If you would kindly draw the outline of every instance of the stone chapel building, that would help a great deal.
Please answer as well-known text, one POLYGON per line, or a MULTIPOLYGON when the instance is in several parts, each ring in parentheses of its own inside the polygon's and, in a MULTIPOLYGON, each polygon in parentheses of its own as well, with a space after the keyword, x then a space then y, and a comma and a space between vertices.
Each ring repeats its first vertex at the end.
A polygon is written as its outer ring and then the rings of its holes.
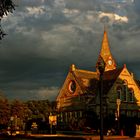
MULTIPOLYGON (((92 114, 85 112, 94 112, 99 120, 100 113, 99 90, 99 78, 98 63, 101 57, 105 63, 105 70, 103 76, 103 106, 104 118, 111 116, 110 121, 112 117, 112 126, 114 121, 119 119, 119 118, 137 118, 137 123, 140 117, 140 82, 135 78, 133 73, 128 70, 128 69, 125 63, 123 67, 117 67, 116 62, 111 53, 108 38, 107 32, 105 29, 103 36, 101 48, 96 64, 96 71, 92 71, 84 70, 77 68, 73 63, 70 67, 68 74, 60 91, 56 99, 57 103, 58 119, 58 123, 64 124, 62 125, 67 125, 75 121, 80 122, 80 118, 91 118, 87 116, 92 114)), ((127 127, 127 122, 125 123, 123 119, 122 119, 120 123, 120 127, 127 127)), ((94 123, 98 123, 92 119, 94 127, 94 123)))

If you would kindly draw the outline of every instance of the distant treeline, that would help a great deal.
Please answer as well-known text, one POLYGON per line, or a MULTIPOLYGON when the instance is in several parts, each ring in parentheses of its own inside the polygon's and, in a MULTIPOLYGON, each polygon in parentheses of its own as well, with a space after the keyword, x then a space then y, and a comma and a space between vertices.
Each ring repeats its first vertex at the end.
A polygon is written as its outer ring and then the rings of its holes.
MULTIPOLYGON (((56 110, 56 103, 55 101, 43 100, 32 100, 24 102, 16 99, 12 101, 10 101, 4 97, 0 97, 0 129, 1 131, 6 129, 21 130, 26 130, 24 129, 30 130, 32 126, 33 123, 36 122, 38 126, 38 128, 44 125, 49 125, 49 116, 51 112, 55 112, 56 110)), ((42 129, 41 127, 40 129, 42 129)))

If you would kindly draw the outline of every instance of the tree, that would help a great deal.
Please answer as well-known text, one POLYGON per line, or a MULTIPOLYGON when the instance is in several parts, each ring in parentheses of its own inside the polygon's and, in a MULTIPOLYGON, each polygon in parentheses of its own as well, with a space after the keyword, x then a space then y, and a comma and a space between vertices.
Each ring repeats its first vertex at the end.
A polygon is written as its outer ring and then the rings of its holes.
POLYGON ((13 117, 13 120, 12 120, 14 128, 12 129, 17 129, 17 128, 21 130, 24 129, 23 126, 25 122, 26 124, 26 122, 28 118, 29 116, 30 118, 30 111, 26 105, 26 104, 18 100, 14 100, 11 104, 11 117, 13 117))
POLYGON ((0 129, 7 128, 10 118, 10 105, 7 99, 5 98, 1 99, 3 98, 0 98, 0 129))
POLYGON ((57 104, 57 102, 55 101, 51 101, 49 105, 50 107, 50 111, 52 112, 56 112, 57 104))
POLYGON ((38 127, 38 131, 40 131, 42 133, 46 133, 46 131, 49 131, 49 117, 50 113, 52 110, 52 106, 53 106, 49 100, 29 100, 31 101, 27 101, 26 104, 32 113, 30 119, 28 121, 26 126, 27 130, 30 130, 32 125, 35 123, 36 123, 38 127))
POLYGON ((26 102, 26 103, 28 107, 32 112, 32 117, 35 118, 40 118, 45 117, 46 119, 49 115, 52 109, 51 107, 51 103, 47 100, 41 100, 35 101, 37 100, 33 100, 26 102))
POLYGON ((8 15, 8 13, 12 13, 13 11, 14 9, 15 11, 15 6, 12 0, 0 0, 0 40, 6 35, 3 30, 1 25, 1 21, 4 15, 8 15))

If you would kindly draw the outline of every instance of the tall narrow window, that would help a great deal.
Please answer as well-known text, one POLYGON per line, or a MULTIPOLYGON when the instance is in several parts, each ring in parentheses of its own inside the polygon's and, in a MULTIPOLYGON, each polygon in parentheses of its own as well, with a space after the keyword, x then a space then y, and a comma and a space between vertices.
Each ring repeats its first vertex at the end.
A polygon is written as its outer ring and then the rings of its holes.
POLYGON ((134 101, 134 91, 131 87, 129 90, 129 101, 132 102, 134 101))
POLYGON ((65 112, 65 121, 68 122, 68 112, 65 112))
POLYGON ((119 85, 117 88, 117 99, 121 99, 120 100, 122 99, 121 95, 122 93, 122 89, 119 85))
POLYGON ((127 96, 128 84, 126 80, 124 80, 123 83, 123 92, 124 90, 123 97, 123 101, 127 101, 127 96))

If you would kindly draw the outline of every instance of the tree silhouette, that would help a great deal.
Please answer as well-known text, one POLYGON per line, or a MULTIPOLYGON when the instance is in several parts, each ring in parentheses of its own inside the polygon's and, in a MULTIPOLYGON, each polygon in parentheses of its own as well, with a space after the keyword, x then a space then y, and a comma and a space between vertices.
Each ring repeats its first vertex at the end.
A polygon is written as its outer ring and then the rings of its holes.
POLYGON ((12 13, 13 11, 14 9, 15 11, 15 6, 12 0, 0 0, 0 40, 6 35, 3 30, 1 25, 1 21, 4 15, 8 15, 8 13, 12 13))
POLYGON ((0 130, 4 128, 7 128, 10 117, 10 105, 7 99, 5 98, 1 99, 3 98, 0 98, 0 130))

